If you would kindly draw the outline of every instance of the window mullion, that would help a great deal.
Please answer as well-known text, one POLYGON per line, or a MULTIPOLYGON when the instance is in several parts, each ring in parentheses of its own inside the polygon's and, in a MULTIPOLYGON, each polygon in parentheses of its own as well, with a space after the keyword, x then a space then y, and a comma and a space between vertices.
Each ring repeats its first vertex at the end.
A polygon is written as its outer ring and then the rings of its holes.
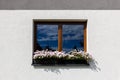
POLYGON ((62 51, 62 24, 59 24, 58 27, 58 51, 62 51))

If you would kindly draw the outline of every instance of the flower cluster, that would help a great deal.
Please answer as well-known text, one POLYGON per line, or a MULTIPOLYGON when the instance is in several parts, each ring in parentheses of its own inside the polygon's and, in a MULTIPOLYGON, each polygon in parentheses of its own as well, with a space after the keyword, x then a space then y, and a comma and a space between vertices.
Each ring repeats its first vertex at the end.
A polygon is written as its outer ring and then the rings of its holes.
POLYGON ((34 51, 33 59, 37 59, 48 58, 53 58, 62 59, 60 58, 73 60, 76 59, 81 59, 79 60, 83 59, 88 60, 86 61, 92 60, 92 56, 90 54, 83 51, 71 51, 68 53, 66 53, 62 51, 61 52, 57 51, 52 51, 44 50, 40 51, 38 49, 35 53, 34 51))
POLYGON ((36 50, 38 51, 34 52, 33 60, 34 59, 47 57, 54 57, 52 56, 56 57, 60 57, 58 58, 63 57, 67 55, 63 52, 55 51, 53 51, 41 50, 43 51, 36 50))

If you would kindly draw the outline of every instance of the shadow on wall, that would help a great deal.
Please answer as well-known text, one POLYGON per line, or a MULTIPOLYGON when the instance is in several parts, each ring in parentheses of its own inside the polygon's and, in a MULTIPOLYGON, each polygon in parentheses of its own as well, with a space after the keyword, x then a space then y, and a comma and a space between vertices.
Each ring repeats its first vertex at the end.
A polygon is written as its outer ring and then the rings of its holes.
POLYGON ((97 72, 102 70, 98 67, 98 62, 94 60, 93 60, 89 62, 90 65, 90 69, 94 71, 98 71, 97 72))
POLYGON ((93 60, 89 62, 89 65, 77 65, 79 64, 71 65, 72 64, 68 65, 64 65, 50 66, 46 66, 40 65, 42 66, 38 65, 40 66, 34 66, 35 69, 44 69, 44 71, 49 72, 49 71, 57 74, 61 74, 61 71, 59 70, 63 70, 76 69, 91 69, 92 71, 96 71, 97 72, 102 70, 96 65, 98 65, 97 61, 93 60))

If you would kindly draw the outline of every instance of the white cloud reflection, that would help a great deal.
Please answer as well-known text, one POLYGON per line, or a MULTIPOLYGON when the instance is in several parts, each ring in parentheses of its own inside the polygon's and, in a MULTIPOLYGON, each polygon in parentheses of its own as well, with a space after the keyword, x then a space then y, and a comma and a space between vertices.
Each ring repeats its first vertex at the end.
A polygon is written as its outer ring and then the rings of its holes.
MULTIPOLYGON (((58 38, 58 25, 37 25, 37 40, 40 41, 47 41, 52 40, 50 41, 54 40, 57 40, 58 38)), ((79 39, 83 38, 83 27, 85 26, 81 25, 63 25, 63 40, 81 40, 79 39)))

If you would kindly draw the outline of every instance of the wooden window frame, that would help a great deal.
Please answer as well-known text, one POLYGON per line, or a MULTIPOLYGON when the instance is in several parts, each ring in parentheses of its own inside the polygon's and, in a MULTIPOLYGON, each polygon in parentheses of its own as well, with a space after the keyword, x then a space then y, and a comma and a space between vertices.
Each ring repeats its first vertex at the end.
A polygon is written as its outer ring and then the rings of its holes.
POLYGON ((62 32, 62 29, 61 31, 62 26, 61 28, 62 24, 72 24, 76 25, 80 24, 84 25, 84 51, 87 52, 87 19, 33 19, 33 53, 36 49, 36 43, 37 35, 36 37, 37 31, 37 24, 53 24, 51 25, 56 24, 59 26, 57 27, 61 29, 58 29, 58 37, 59 35, 58 40, 58 51, 61 51, 62 49, 62 44, 61 46, 62 42, 62 34, 61 36, 62 32))

